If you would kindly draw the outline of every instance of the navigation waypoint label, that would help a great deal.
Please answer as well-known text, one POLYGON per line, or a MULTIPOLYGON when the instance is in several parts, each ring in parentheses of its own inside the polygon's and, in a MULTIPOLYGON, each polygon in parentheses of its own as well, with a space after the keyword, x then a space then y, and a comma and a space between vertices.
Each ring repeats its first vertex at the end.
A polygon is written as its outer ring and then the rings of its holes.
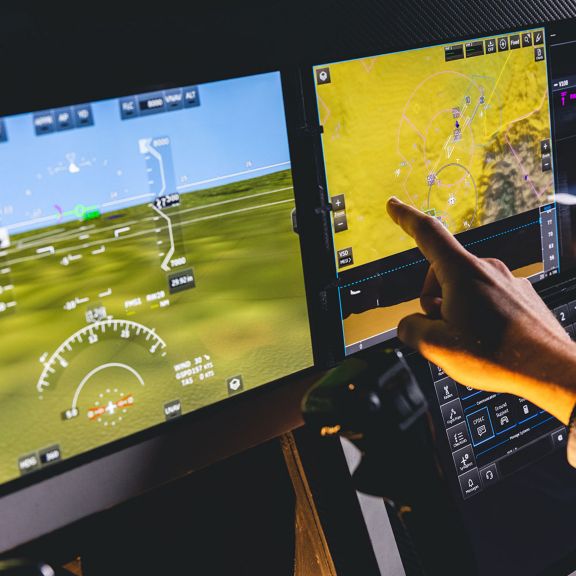
POLYGON ((316 78, 317 84, 326 84, 331 83, 330 69, 328 67, 324 68, 321 68, 316 70, 316 78))
POLYGON ((243 379, 242 375, 237 375, 230 378, 226 380, 229 395, 232 395, 243 390, 244 388, 243 383, 243 379))

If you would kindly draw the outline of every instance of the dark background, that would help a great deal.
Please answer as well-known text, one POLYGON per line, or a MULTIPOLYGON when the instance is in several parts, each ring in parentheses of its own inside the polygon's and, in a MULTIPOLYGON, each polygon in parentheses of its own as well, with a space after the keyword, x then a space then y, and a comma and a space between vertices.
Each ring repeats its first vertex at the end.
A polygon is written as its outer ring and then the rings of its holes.
POLYGON ((576 0, 537 1, 529 0, 453 0, 432 2, 428 0, 321 0, 284 2, 277 0, 212 0, 180 2, 139 3, 132 1, 114 3, 28 2, 4 2, 0 14, 0 67, 2 83, 0 94, 0 113, 45 107, 63 100, 93 99, 130 91, 130 87, 148 87, 157 84, 207 80, 218 77, 341 55, 348 56, 476 35, 482 31, 495 31, 576 16, 576 0))

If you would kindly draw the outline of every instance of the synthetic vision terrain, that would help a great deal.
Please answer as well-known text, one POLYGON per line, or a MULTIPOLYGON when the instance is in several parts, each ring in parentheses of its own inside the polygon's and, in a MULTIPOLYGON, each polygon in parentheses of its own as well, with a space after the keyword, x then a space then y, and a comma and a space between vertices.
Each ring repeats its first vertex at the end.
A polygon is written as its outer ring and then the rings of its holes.
POLYGON ((16 306, 2 315, 0 339, 2 378, 0 385, 0 483, 18 475, 18 458, 58 443, 64 457, 69 457, 165 420, 164 405, 180 399, 183 413, 229 397, 228 379, 241 375, 244 391, 312 364, 311 349, 299 241, 292 228, 293 192, 290 170, 249 180, 181 195, 180 205, 162 211, 172 222, 175 270, 194 277, 195 287, 171 293, 161 264, 170 239, 169 222, 148 204, 104 214, 94 219, 60 224, 14 236, 0 261, 0 272, 11 270, 0 279, 9 280, 16 306), (104 314, 105 320, 86 322, 89 314, 104 314), (40 246, 52 245, 54 251, 38 253, 40 246))

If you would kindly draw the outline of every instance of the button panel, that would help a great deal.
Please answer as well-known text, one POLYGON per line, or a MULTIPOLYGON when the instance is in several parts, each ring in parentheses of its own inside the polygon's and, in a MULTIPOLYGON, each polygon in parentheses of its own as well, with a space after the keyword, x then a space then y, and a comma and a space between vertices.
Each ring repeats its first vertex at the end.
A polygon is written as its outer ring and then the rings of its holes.
POLYGON ((441 410, 444 423, 447 428, 463 422, 464 418, 462 407, 460 400, 456 399, 441 406, 441 410))
MULTIPOLYGON (((542 450, 565 450, 568 438, 568 429, 550 415, 528 400, 509 394, 488 392, 462 385, 446 375, 442 368, 429 362, 435 393, 462 496, 467 499, 490 487, 542 455, 542 450)), ((576 339, 576 300, 555 307, 552 311, 559 322, 572 338, 576 339)), ((542 141, 541 147, 544 152, 549 146, 549 141, 542 141)))
POLYGON ((495 434, 492 424, 488 409, 488 407, 484 407, 466 416, 466 419, 469 427, 473 445, 477 446, 493 438, 495 434))

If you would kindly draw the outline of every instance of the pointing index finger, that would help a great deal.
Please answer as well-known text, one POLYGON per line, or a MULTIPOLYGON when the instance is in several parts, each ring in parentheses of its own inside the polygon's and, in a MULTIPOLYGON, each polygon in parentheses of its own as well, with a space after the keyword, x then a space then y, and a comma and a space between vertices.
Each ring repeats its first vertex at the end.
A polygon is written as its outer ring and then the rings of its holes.
POLYGON ((470 254, 438 220, 425 214, 413 207, 405 204, 395 197, 391 197, 387 204, 387 210, 393 221, 397 224, 416 241, 418 247, 428 261, 434 268, 441 284, 448 274, 452 273, 470 258, 470 254))

